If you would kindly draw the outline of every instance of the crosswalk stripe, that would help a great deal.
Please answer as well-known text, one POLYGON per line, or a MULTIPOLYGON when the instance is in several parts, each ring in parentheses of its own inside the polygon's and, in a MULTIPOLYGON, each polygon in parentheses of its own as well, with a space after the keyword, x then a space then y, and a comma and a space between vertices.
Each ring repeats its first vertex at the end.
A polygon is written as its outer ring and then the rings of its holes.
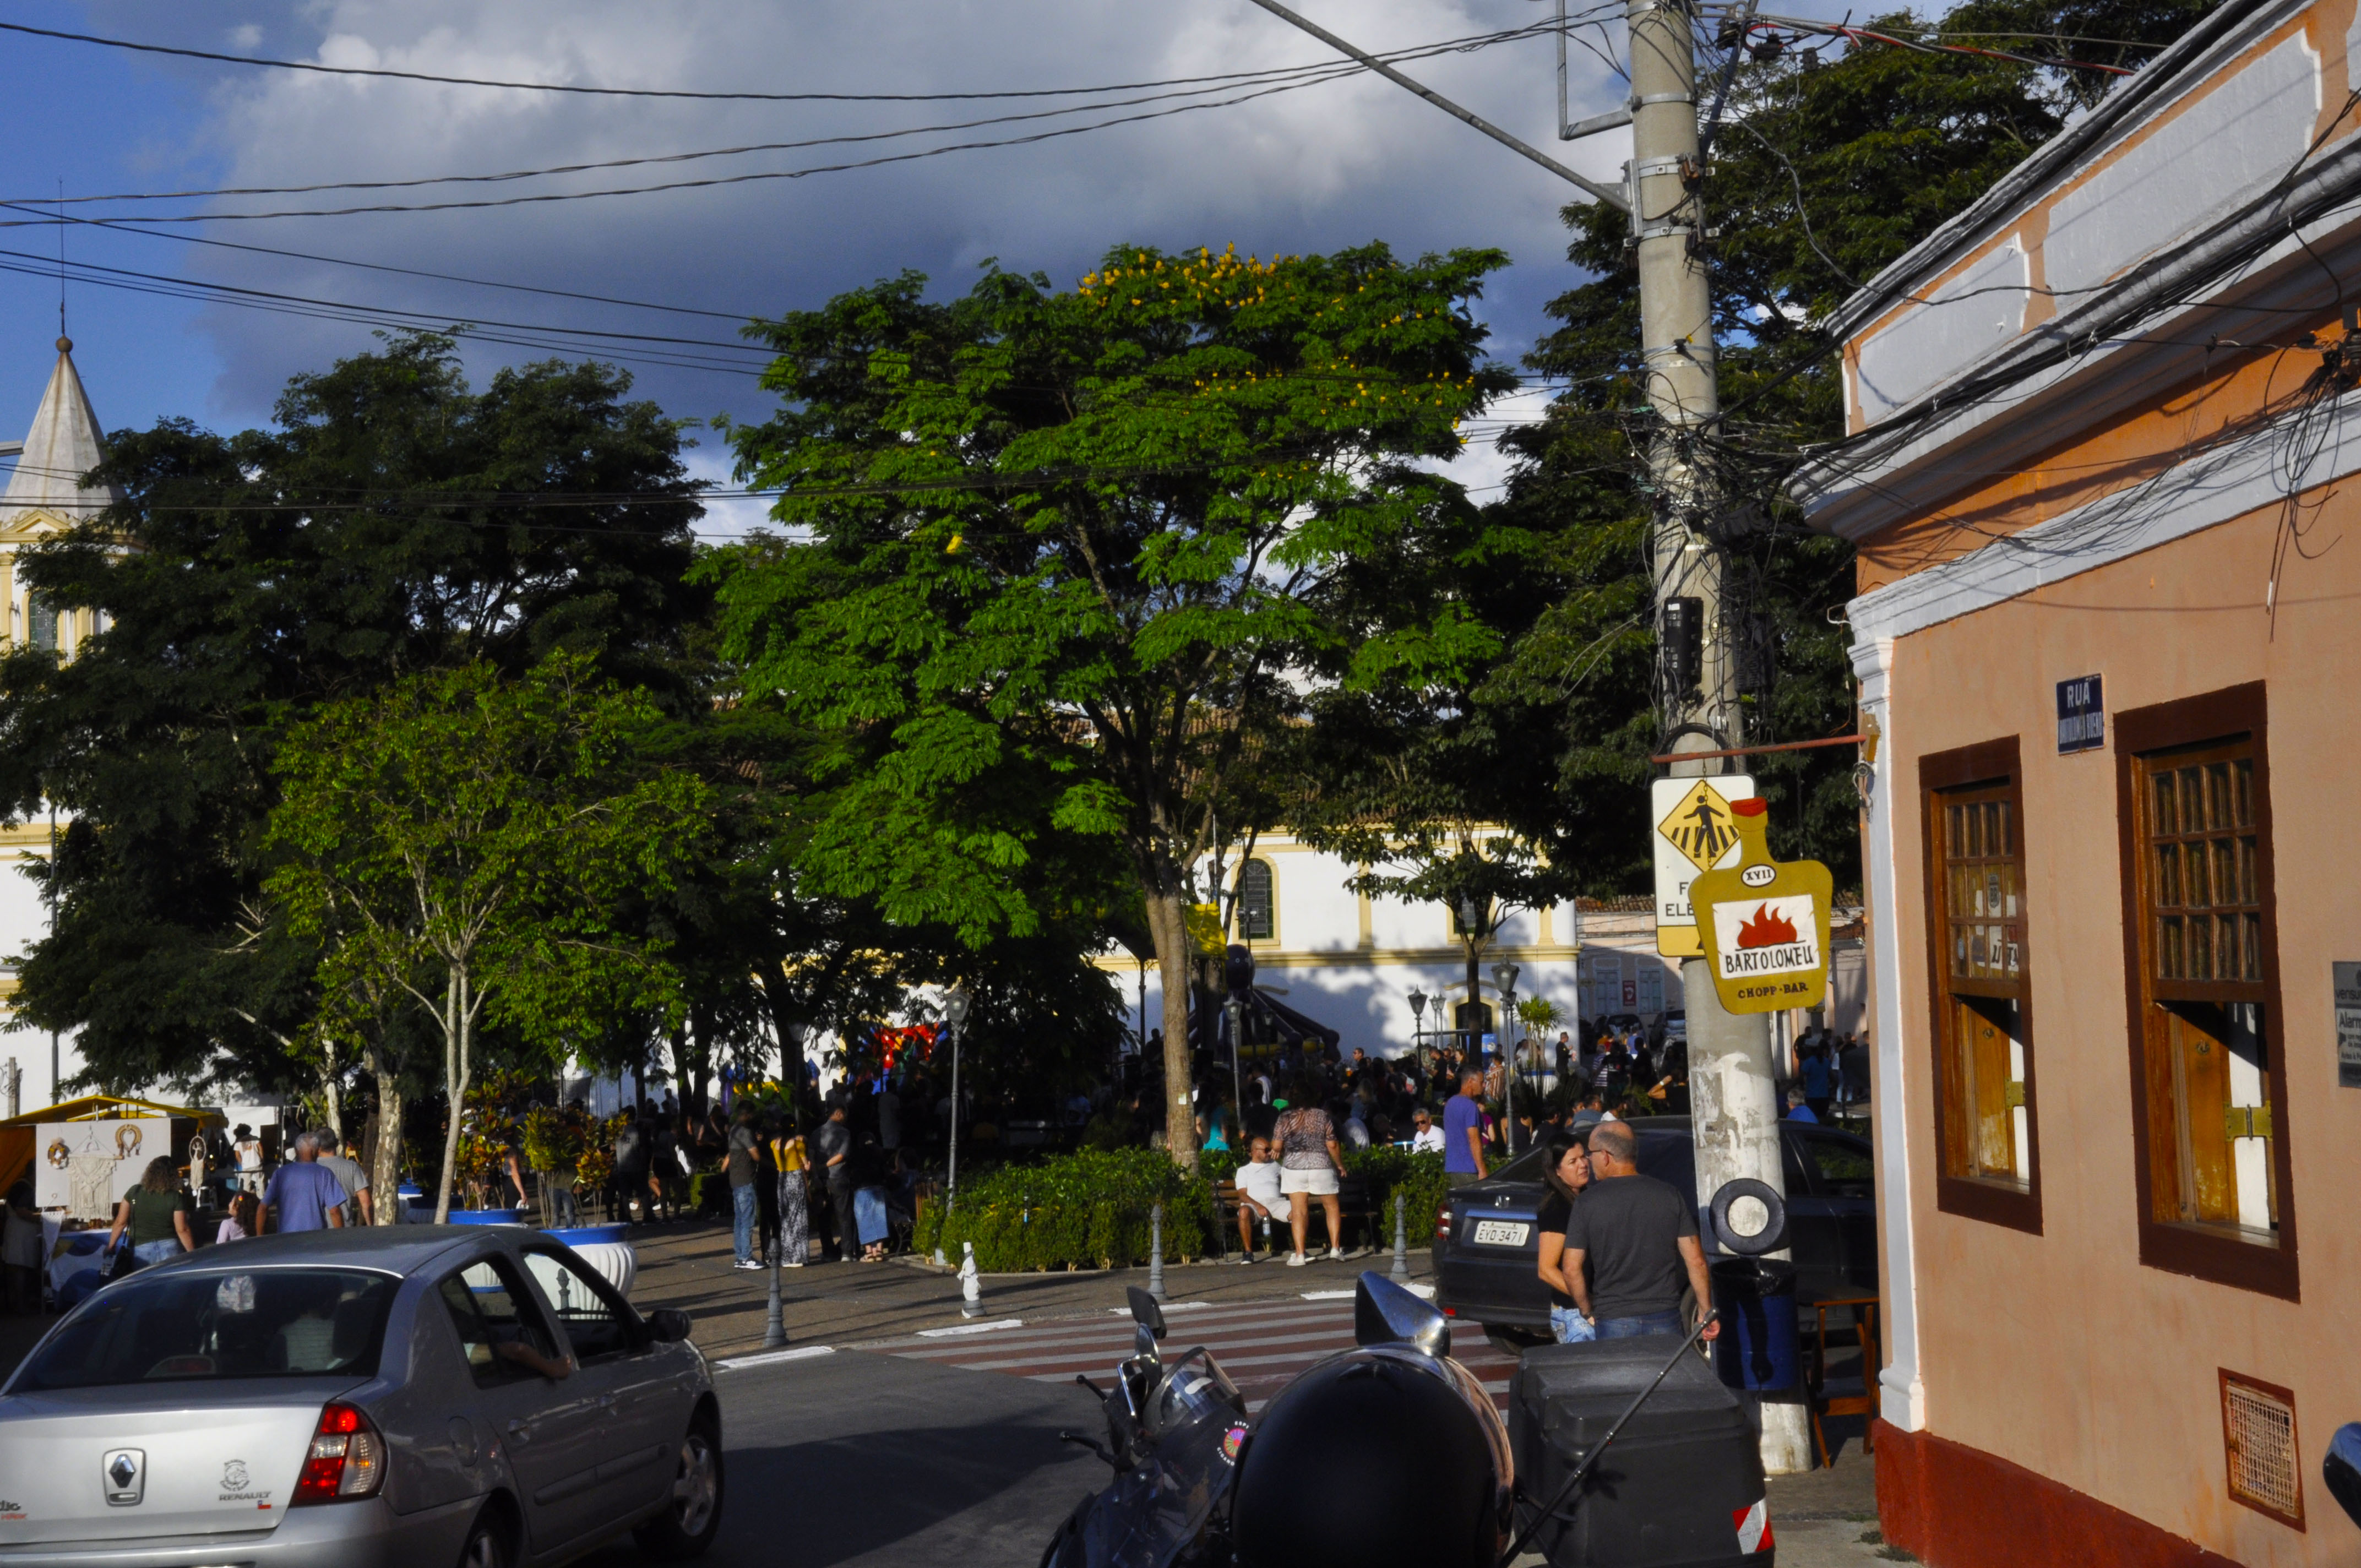
MULTIPOLYGON (((1295 1300, 1207 1305, 1173 1322, 1163 1346, 1168 1360, 1200 1347, 1209 1352, 1246 1395, 1249 1411, 1258 1410, 1292 1378, 1322 1359, 1354 1343, 1354 1316, 1349 1305, 1340 1300, 1295 1300)), ((969 1370, 994 1372, 1047 1383, 1071 1382, 1078 1372, 1103 1377, 1134 1343, 1133 1325, 1126 1319, 1051 1320, 967 1338, 903 1338, 865 1347, 969 1370)), ((1503 1406, 1516 1361, 1474 1335, 1465 1333, 1457 1358, 1503 1406)))

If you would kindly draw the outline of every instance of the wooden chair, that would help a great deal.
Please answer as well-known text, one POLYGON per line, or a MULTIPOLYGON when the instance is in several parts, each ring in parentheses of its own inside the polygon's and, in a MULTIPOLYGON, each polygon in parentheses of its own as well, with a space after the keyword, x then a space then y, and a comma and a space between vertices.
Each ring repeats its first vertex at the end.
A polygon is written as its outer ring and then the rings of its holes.
MULTIPOLYGON (((1812 1360, 1807 1383, 1814 1438, 1822 1457, 1822 1467, 1833 1467, 1834 1456, 1824 1431, 1824 1417, 1859 1415, 1873 1419, 1879 1414, 1882 1362, 1879 1320, 1880 1302, 1876 1297, 1830 1299, 1810 1304, 1815 1316, 1812 1360), (1861 1347, 1863 1393, 1832 1397, 1826 1392, 1829 1317, 1832 1309, 1848 1309, 1861 1347)), ((1867 1428, 1863 1439, 1863 1452, 1874 1452, 1867 1428)))

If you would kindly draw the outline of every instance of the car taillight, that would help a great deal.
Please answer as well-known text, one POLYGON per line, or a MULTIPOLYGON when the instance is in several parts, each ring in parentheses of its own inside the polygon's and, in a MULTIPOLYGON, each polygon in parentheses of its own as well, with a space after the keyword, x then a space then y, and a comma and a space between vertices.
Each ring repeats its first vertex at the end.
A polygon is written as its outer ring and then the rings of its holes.
POLYGON ((1447 1206, 1438 1209, 1436 1217, 1434 1235, 1438 1239, 1448 1239, 1451 1234, 1452 1219, 1451 1212, 1447 1206))
POLYGON ((364 1498, 375 1495, 382 1484, 386 1456, 385 1442, 368 1418, 356 1407, 333 1401, 324 1408, 290 1506, 364 1498))

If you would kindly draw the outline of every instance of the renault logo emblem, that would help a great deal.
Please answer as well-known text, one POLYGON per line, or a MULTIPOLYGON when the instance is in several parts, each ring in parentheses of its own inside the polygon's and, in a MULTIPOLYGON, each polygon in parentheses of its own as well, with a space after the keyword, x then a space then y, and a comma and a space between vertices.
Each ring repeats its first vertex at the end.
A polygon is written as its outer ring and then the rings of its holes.
POLYGON ((144 1492, 145 1466, 144 1452, 137 1449, 119 1449, 106 1453, 103 1459, 102 1468, 107 1503, 111 1506, 133 1506, 141 1503, 144 1492))

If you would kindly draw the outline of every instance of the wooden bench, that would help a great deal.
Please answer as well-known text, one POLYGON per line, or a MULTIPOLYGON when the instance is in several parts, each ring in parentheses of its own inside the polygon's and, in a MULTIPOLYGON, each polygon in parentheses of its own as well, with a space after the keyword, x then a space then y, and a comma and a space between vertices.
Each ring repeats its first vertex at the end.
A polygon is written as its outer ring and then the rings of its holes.
MULTIPOLYGON (((1390 1233, 1384 1228, 1383 1216, 1367 1179, 1348 1173, 1341 1179, 1337 1197, 1341 1216, 1349 1225, 1357 1220, 1361 1226, 1361 1245, 1374 1247, 1389 1245, 1390 1233)), ((1228 1236, 1235 1234, 1236 1219, 1243 1198, 1234 1180, 1224 1180, 1215 1186, 1220 1248, 1226 1253, 1228 1236)), ((1287 1210, 1281 1209, 1270 1223, 1274 1238, 1281 1238, 1280 1250, 1291 1250, 1291 1236, 1287 1228, 1287 1210)), ((1319 1199, 1311 1200, 1311 1221, 1306 1238, 1325 1234, 1326 1223, 1319 1199)))

